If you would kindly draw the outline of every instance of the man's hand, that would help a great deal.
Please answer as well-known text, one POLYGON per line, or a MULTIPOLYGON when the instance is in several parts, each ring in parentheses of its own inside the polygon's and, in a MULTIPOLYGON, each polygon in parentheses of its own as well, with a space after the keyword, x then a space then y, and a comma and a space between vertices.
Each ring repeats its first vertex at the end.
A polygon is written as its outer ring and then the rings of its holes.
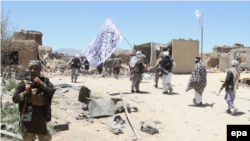
POLYGON ((34 82, 40 85, 43 85, 43 82, 38 78, 40 77, 34 77, 33 80, 34 82))
POLYGON ((71 62, 71 64, 74 64, 74 62, 71 62))
POLYGON ((24 95, 27 95, 29 92, 30 88, 31 88, 29 84, 27 85, 25 85, 25 90, 24 95))

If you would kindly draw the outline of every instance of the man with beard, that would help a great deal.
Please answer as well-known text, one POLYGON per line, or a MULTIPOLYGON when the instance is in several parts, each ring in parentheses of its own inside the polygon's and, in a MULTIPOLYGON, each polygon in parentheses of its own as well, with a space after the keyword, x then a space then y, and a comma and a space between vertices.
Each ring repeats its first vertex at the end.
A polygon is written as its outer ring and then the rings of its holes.
POLYGON ((163 94, 167 94, 169 89, 170 93, 172 93, 173 89, 171 84, 172 70, 173 65, 172 61, 169 56, 169 52, 168 51, 164 51, 163 54, 164 57, 163 58, 161 63, 162 73, 162 78, 163 90, 163 94))
POLYGON ((231 63, 231 67, 229 71, 228 70, 227 74, 224 84, 223 83, 222 88, 226 88, 225 95, 225 99, 228 105, 228 110, 227 108, 226 112, 233 115, 234 114, 238 111, 238 109, 234 104, 234 102, 236 91, 238 88, 238 82, 240 77, 240 73, 238 69, 238 65, 239 63, 235 60, 234 59, 231 63))
POLYGON ((142 56, 140 55, 142 55, 140 51, 137 51, 136 56, 132 56, 129 63, 129 70, 128 70, 130 74, 131 74, 130 79, 132 82, 131 89, 131 93, 132 93, 136 92, 134 90, 135 87, 137 93, 140 93, 139 86, 142 79, 142 75, 144 67, 144 65, 142 61, 142 56))
POLYGON ((55 90, 52 83, 50 82, 48 78, 44 77, 40 77, 41 65, 40 61, 36 60, 31 60, 29 64, 30 74, 30 76, 26 77, 25 80, 21 81, 18 85, 16 89, 16 91, 12 98, 13 102, 19 104, 20 119, 19 124, 22 136, 24 141, 33 141, 38 137, 39 141, 49 141, 53 138, 47 129, 46 121, 47 122, 51 121, 51 103, 55 90))
POLYGON ((68 62, 68 65, 70 65, 71 71, 71 82, 73 82, 74 76, 75 74, 75 81, 74 82, 76 83, 78 75, 79 75, 79 70, 82 63, 82 62, 79 55, 77 53, 74 58, 70 58, 72 59, 68 62))
POLYGON ((202 93, 203 93, 207 83, 207 78, 206 80, 207 73, 206 68, 202 63, 200 59, 200 57, 196 57, 195 62, 196 63, 191 75, 188 85, 186 89, 186 92, 192 89, 196 90, 195 91, 194 99, 193 100, 194 104, 199 104, 199 106, 202 106, 202 93))

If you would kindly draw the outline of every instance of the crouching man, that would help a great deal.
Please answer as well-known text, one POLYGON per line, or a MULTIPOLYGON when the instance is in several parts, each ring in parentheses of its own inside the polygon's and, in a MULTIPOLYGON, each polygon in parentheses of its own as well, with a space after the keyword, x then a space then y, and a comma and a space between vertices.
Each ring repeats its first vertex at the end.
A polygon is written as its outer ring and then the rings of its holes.
POLYGON ((40 61, 36 60, 31 60, 29 64, 30 73, 31 74, 18 84, 16 91, 12 99, 14 103, 18 103, 19 105, 20 120, 19 123, 20 130, 24 141, 33 141, 38 137, 39 141, 49 141, 53 138, 47 129, 46 121, 47 122, 51 121, 51 103, 55 90, 52 83, 50 82, 48 78, 44 77, 40 77, 41 65, 40 61))

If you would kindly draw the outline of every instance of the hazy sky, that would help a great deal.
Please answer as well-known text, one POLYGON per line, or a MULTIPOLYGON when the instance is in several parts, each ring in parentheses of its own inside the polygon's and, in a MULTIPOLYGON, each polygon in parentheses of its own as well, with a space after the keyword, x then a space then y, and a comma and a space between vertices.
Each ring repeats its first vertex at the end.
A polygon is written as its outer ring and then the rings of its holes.
MULTIPOLYGON (((129 1, 125 2, 117 1, 109 1, 103 2, 97 1, 93 2, 81 1, 57 1, 53 2, 45 1, 38 2, 34 1, 24 1, 20 2, 10 1, 1 1, 1 8, 5 10, 5 14, 10 9, 10 19, 14 26, 18 25, 18 30, 22 29, 27 30, 35 30, 43 33, 42 41, 44 46, 51 46, 54 51, 60 48, 67 48, 84 49, 96 35, 104 22, 107 15, 130 43, 132 46, 135 45, 147 43, 151 41, 164 44, 173 39, 180 38, 189 39, 189 38, 201 40, 201 29, 198 25, 198 21, 195 15, 195 10, 200 10, 203 14, 203 52, 212 52, 212 48, 216 45, 222 46, 227 45, 231 46, 235 43, 241 43, 250 48, 250 1, 240 2, 235 1, 233 2, 228 1, 222 2, 208 2, 196 1, 184 2, 160 1, 156 2, 140 1, 135 2, 129 1)), ((117 47, 124 49, 131 49, 127 42, 123 39, 117 47)))

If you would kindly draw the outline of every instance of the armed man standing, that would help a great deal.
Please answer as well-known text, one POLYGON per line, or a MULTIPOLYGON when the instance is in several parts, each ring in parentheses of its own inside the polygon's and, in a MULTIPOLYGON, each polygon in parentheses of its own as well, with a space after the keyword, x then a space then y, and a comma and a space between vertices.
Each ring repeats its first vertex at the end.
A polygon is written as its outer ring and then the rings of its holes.
POLYGON ((75 81, 74 82, 76 83, 78 75, 79 75, 79 71, 80 67, 82 64, 82 62, 80 58, 80 55, 76 54, 75 55, 74 59, 73 56, 70 61, 69 60, 68 65, 70 65, 71 71, 71 82, 73 82, 74 76, 75 74, 75 81))
POLYGON ((50 82, 48 78, 44 77, 40 77, 41 65, 40 61, 36 60, 31 60, 29 64, 30 73, 31 74, 18 84, 16 91, 12 99, 14 103, 19 103, 20 120, 19 124, 21 133, 24 141, 33 141, 38 137, 39 141, 49 141, 53 138, 47 129, 46 121, 47 122, 51 121, 51 103, 55 90, 52 83, 50 82))
POLYGON ((123 63, 122 59, 118 57, 120 56, 117 54, 115 59, 114 60, 113 64, 114 70, 115 78, 118 79, 119 71, 120 73, 121 63, 123 63))

